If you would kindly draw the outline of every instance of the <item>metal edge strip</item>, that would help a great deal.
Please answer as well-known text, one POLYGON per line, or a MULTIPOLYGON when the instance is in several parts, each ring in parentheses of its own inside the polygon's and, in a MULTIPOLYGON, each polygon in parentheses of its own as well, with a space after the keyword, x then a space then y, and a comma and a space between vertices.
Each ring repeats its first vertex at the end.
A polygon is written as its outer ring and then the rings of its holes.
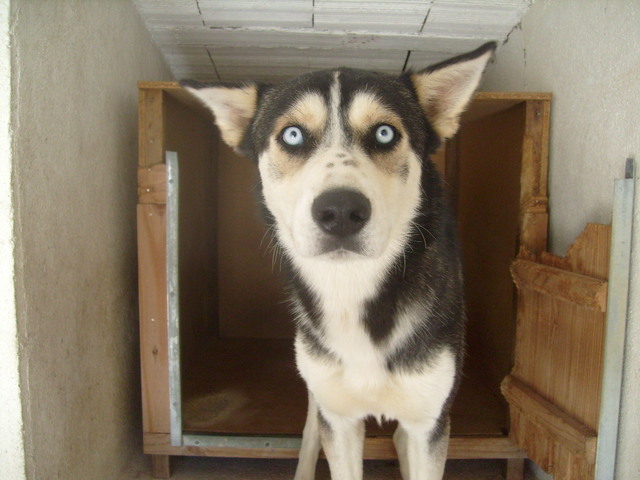
POLYGON ((183 442, 182 433, 182 405, 180 351, 179 261, 179 179, 178 156, 176 152, 166 151, 165 158, 167 170, 166 254, 168 339, 169 392, 170 404, 170 434, 172 446, 182 446, 183 442))
POLYGON ((301 443, 301 438, 294 436, 252 436, 230 435, 208 435, 186 434, 183 437, 184 446, 224 448, 253 449, 276 449, 299 450, 301 443))
POLYGON ((615 473, 620 407, 622 390, 624 355, 626 339, 626 331, 629 303, 635 187, 637 181, 635 161, 630 157, 625 164, 625 178, 615 180, 614 189, 614 202, 612 218, 612 230, 605 338, 601 402, 596 460, 595 480, 613 480, 615 473))

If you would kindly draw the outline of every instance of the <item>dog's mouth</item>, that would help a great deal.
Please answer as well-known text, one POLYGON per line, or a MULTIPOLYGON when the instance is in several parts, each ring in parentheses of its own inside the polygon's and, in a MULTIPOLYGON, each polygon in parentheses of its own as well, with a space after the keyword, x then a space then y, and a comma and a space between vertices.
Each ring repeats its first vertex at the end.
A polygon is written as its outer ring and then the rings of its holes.
POLYGON ((363 242, 356 238, 338 239, 330 237, 326 237, 319 242, 318 256, 326 256, 327 258, 339 260, 350 258, 357 256, 367 256, 367 252, 363 245, 363 242))

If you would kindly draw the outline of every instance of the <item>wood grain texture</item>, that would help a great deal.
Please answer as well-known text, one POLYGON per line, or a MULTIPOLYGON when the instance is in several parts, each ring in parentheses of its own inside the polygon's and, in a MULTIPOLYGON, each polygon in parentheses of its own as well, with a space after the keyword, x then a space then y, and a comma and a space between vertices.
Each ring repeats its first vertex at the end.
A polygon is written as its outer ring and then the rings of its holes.
POLYGON ((525 473, 525 459, 507 459, 506 472, 505 476, 506 480, 523 480, 525 473))
POLYGON ((164 162, 164 154, 165 150, 164 139, 164 94, 163 90, 155 88, 141 88, 139 92, 139 158, 138 163, 140 167, 148 167, 159 164, 164 162))
POLYGON ((545 399, 534 390, 512 376, 508 376, 502 383, 502 391, 512 407, 517 408, 533 418, 535 423, 544 428, 554 437, 575 454, 584 456, 589 463, 594 463, 597 436, 595 431, 579 422, 552 403, 545 399))
POLYGON ((528 455, 546 471, 554 474, 556 480, 580 478, 587 480, 593 478, 601 390, 607 278, 610 243, 610 226, 589 224, 563 258, 546 252, 535 253, 523 248, 513 266, 514 275, 518 288, 518 319, 514 369, 503 385, 503 391, 510 405, 511 425, 510 437, 527 451, 528 455))
MULTIPOLYGON (((302 432, 306 416, 307 401, 306 388, 296 369, 292 341, 277 339, 243 338, 202 341, 196 361, 192 362, 193 368, 183 370, 184 415, 183 420, 185 430, 204 434, 211 433, 257 435, 296 435, 302 432)), ((508 427, 507 407, 496 392, 486 384, 486 380, 477 376, 467 375, 463 380, 459 393, 454 402, 451 414, 452 436, 501 436, 508 427)), ((368 436, 391 435, 395 429, 395 422, 385 422, 382 427, 372 421, 367 424, 368 436)))
POLYGON ((166 196, 166 170, 164 166, 165 134, 165 99, 163 90, 153 88, 140 88, 139 93, 139 138, 138 183, 139 203, 137 209, 140 344, 143 424, 144 432, 169 432, 169 396, 166 287, 166 209, 164 205, 166 196))
POLYGON ((148 432, 169 432, 169 396, 166 285, 166 209, 164 205, 138 205, 137 217, 138 225, 139 310, 140 322, 140 345, 143 413, 143 431, 148 432))
POLYGON ((547 206, 548 151, 549 145, 550 113, 550 100, 533 100, 525 103, 524 110, 524 133, 522 141, 522 160, 520 178, 520 207, 521 211, 520 234, 520 244, 533 252, 542 252, 546 250, 548 225, 547 206))
POLYGON ((151 460, 152 474, 154 478, 165 479, 169 479, 171 476, 171 460, 169 455, 151 455, 151 460))
POLYGON ((138 204, 166 204, 167 188, 167 171, 165 163, 151 166, 138 168, 138 204))
POLYGON ((218 160, 218 179, 215 190, 216 197, 219 207, 217 213, 218 270, 219 300, 218 304, 220 337, 294 338, 294 326, 285 286, 287 282, 282 272, 282 255, 281 248, 273 237, 275 233, 267 229, 260 212, 258 186, 258 171, 254 163, 237 155, 221 141, 216 155, 218 160))
MULTIPOLYGON (((170 434, 145 433, 143 438, 144 446, 144 453, 155 455, 186 455, 220 457, 261 458, 298 458, 298 449, 250 448, 192 446, 175 447, 170 444, 170 434)), ((492 437, 471 436, 467 437, 452 437, 449 442, 448 459, 521 459, 526 457, 525 452, 518 448, 506 436, 492 437)), ((370 437, 365 440, 364 459, 373 460, 389 460, 398 458, 390 435, 384 437, 370 437)))
POLYGON ((607 282, 599 279, 571 272, 522 259, 518 259, 513 262, 511 269, 512 275, 518 288, 531 290, 558 299, 573 303, 580 306, 601 312, 606 311, 607 291, 607 282))
POLYGON ((468 370, 479 368, 486 379, 499 391, 499 383, 509 372, 512 366, 515 330, 515 290, 509 270, 520 246, 519 227, 521 222, 520 193, 523 130, 524 126, 524 105, 520 103, 515 106, 479 120, 463 124, 457 138, 457 216, 460 226, 465 282, 465 293, 468 316, 468 370))

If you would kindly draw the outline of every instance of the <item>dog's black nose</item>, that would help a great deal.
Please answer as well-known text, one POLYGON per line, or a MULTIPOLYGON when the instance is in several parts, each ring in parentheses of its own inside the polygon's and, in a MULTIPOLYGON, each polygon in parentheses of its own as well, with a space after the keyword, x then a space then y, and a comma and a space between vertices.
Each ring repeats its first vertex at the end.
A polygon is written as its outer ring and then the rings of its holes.
POLYGON ((314 220, 324 232, 339 237, 345 237, 356 233, 361 230, 369 220, 371 215, 371 205, 369 200, 362 194, 354 190, 344 189, 334 189, 326 192, 318 196, 314 201, 312 207, 312 215, 314 220))

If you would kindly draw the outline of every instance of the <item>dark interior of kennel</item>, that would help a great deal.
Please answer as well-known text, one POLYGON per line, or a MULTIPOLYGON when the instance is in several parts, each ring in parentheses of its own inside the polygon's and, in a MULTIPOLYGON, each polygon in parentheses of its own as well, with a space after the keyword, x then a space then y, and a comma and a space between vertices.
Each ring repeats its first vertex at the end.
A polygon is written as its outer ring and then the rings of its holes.
MULTIPOLYGON (((165 436, 169 430, 166 342, 166 306, 164 302, 164 184, 167 178, 162 156, 166 150, 177 151, 180 163, 180 228, 181 336, 183 395, 183 426, 185 432, 249 435, 301 434, 307 403, 305 387, 295 372, 292 342, 293 327, 282 287, 279 253, 261 221, 256 201, 256 167, 248 160, 238 157, 219 139, 210 114, 174 84, 149 82, 140 84, 139 236, 141 341, 145 451, 154 454, 225 455, 225 451, 170 449, 165 436)), ((547 246, 546 170, 550 95, 545 94, 479 93, 464 116, 460 133, 435 156, 457 213, 464 253, 468 318, 468 348, 464 379, 452 412, 452 455, 461 458, 520 458, 524 454, 508 441, 509 407, 500 392, 500 383, 513 367, 516 310, 515 289, 509 269, 521 246, 540 252, 547 246)), ((368 425, 368 446, 364 454, 370 458, 387 458, 390 447, 386 447, 393 425, 368 425)), ((279 456, 265 452, 229 452, 229 456, 279 456)))

